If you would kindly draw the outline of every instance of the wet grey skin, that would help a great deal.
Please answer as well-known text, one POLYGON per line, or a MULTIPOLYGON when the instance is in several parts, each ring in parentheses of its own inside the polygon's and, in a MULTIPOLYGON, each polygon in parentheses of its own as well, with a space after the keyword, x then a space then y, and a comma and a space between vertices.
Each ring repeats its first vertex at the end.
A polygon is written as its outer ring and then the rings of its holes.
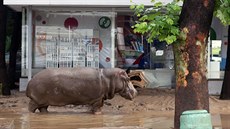
POLYGON ((96 68, 50 68, 41 71, 34 76, 29 82, 26 90, 26 94, 30 99, 28 107, 29 111, 34 113, 37 109, 41 112, 48 112, 48 106, 61 106, 73 104, 74 105, 91 105, 92 109, 91 108, 92 113, 97 114, 101 114, 101 109, 104 103, 104 100, 111 99, 116 95, 114 94, 120 94, 124 98, 129 100, 133 100, 137 94, 136 90, 130 81, 128 76, 126 72, 119 68, 100 69, 96 68))

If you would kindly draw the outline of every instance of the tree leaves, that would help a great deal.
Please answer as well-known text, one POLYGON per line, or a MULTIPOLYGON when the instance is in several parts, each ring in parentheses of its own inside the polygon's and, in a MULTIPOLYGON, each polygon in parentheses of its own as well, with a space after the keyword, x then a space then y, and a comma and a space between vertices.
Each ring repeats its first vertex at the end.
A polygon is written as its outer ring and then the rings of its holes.
POLYGON ((153 42, 153 40, 157 38, 157 39, 161 41, 165 41, 169 44, 170 44, 176 41, 180 31, 179 32, 179 27, 178 22, 181 9, 181 7, 178 2, 173 1, 173 2, 166 4, 161 3, 163 2, 155 2, 155 0, 152 0, 153 3, 153 7, 150 7, 146 8, 143 4, 137 5, 131 5, 129 9, 133 10, 135 15, 139 18, 135 25, 133 26, 134 30, 134 32, 137 32, 143 34, 147 34, 148 42, 153 42))
POLYGON ((160 8, 159 7, 163 6, 162 2, 158 2, 154 4, 154 7, 160 8))
POLYGON ((166 22, 170 25, 173 25, 174 23, 173 19, 169 18, 166 18, 166 22))
POLYGON ((219 18, 221 22, 225 25, 230 25, 230 0, 216 0, 216 5, 214 15, 218 18, 219 18))
POLYGON ((175 40, 176 42, 177 37, 174 35, 170 35, 166 37, 165 40, 168 44, 170 44, 174 42, 175 40))
MULTIPOLYGON (((149 38, 157 38, 161 41, 165 41, 170 44, 178 39, 174 37, 179 37, 181 38, 178 24, 179 16, 181 11, 180 0, 175 0, 172 2, 165 5, 161 2, 155 2, 155 0, 151 0, 152 3, 153 1, 153 7, 151 7, 145 8, 143 4, 137 5, 132 5, 131 4, 130 9, 134 11, 135 15, 137 15, 139 18, 136 25, 133 26, 134 30, 134 32, 142 33, 143 34, 147 33, 148 37, 149 38)), ((216 5, 214 15, 221 20, 221 22, 225 25, 230 25, 230 0, 216 0, 216 5)), ((147 40, 149 41, 153 41, 153 39, 149 39, 147 40)))

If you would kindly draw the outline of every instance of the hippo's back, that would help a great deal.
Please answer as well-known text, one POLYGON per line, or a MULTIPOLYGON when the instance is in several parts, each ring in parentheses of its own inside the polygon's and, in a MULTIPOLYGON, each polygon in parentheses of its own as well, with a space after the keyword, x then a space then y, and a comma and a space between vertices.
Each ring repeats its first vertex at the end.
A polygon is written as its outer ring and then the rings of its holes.
POLYGON ((100 71, 99 69, 89 68, 50 68, 52 69, 47 69, 43 70, 35 75, 30 81, 28 84, 26 92, 27 96, 32 99, 37 103, 39 104, 43 104, 45 103, 49 105, 58 105, 75 104, 73 103, 80 104, 89 103, 94 99, 100 98, 102 95, 103 90, 101 84, 99 73, 100 71))

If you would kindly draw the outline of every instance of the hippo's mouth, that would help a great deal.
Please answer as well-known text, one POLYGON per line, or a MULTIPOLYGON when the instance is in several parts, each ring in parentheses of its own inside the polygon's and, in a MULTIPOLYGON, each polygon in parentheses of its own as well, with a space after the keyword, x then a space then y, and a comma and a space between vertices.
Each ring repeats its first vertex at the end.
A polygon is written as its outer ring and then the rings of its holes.
POLYGON ((131 93, 126 92, 124 93, 120 93, 120 95, 124 98, 129 100, 133 100, 134 97, 133 97, 131 93))
POLYGON ((128 88, 125 88, 127 89, 121 92, 120 91, 120 95, 126 99, 131 100, 135 99, 134 98, 137 94, 138 93, 134 90, 132 90, 128 88))

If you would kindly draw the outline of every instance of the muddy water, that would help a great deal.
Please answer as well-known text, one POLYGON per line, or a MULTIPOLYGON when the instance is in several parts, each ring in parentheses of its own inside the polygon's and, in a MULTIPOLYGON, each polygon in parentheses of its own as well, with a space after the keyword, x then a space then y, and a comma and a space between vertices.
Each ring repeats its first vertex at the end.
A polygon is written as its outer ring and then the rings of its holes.
MULTIPOLYGON (((51 112, 47 114, 33 113, 29 113, 26 109, 22 109, 22 111, 14 111, 0 110, 0 118, 4 118, 4 120, 10 121, 12 125, 11 128, 18 129, 69 129, 86 128, 109 127, 121 127, 126 128, 124 127, 134 128, 141 127, 145 129, 149 128, 158 129, 172 129, 173 125, 173 114, 169 113, 170 114, 156 115, 160 113, 152 112, 147 112, 127 114, 116 114, 111 112, 107 112, 102 115, 93 115, 87 112, 51 112)), ((212 124, 214 129, 230 129, 230 114, 213 114, 212 117, 212 124)))
POLYGON ((64 112, 60 113, 56 112, 52 112, 48 114, 31 113, 27 112, 28 111, 18 113, 16 112, 4 112, 0 111, 0 117, 10 121, 13 121, 14 128, 17 129, 68 129, 85 128, 108 127, 127 127, 134 128, 139 127, 146 128, 169 129, 174 126, 173 125, 173 120, 172 116, 156 116, 155 114, 149 113, 145 113, 123 114, 119 114, 107 113, 103 115, 93 115, 88 113, 64 112))

